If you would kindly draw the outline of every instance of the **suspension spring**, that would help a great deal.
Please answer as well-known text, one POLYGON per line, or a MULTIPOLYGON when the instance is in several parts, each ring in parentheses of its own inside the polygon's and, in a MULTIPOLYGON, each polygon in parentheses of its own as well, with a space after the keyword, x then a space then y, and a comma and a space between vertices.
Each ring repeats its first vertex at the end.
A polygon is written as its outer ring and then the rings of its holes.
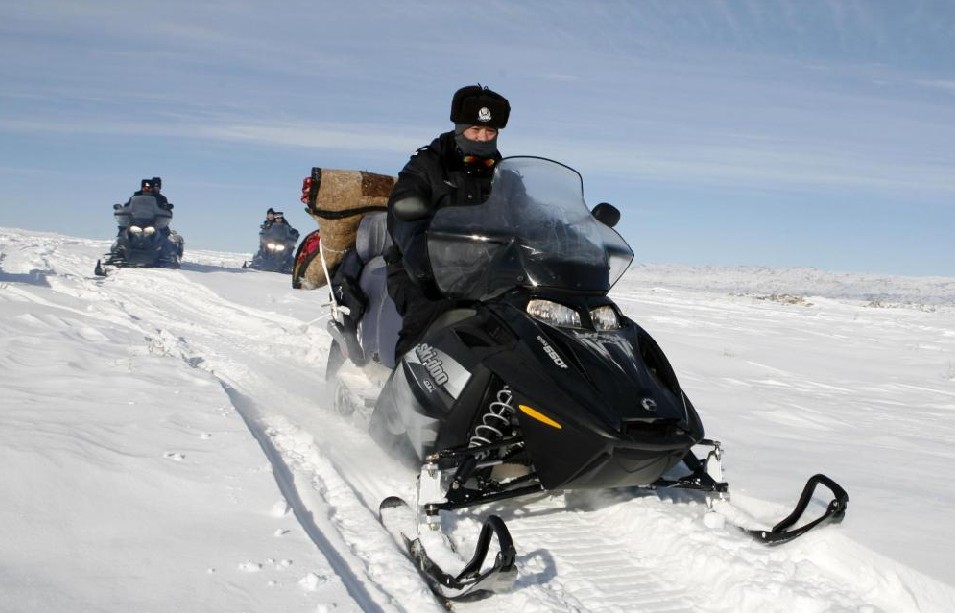
POLYGON ((509 387, 504 385, 497 393, 495 400, 490 403, 479 424, 475 428, 469 440, 469 447, 475 447, 489 444, 504 437, 505 429, 509 427, 513 409, 512 405, 513 395, 509 387))

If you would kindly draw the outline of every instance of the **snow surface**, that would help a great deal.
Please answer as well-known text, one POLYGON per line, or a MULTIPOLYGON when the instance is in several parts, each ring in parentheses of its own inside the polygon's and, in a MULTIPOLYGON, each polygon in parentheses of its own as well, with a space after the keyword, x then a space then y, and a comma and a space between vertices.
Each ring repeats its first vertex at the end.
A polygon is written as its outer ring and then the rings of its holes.
MULTIPOLYGON (((292 291, 288 276, 240 268, 249 255, 188 250, 181 270, 121 270, 102 280, 91 273, 108 242, 0 227, 0 612, 444 611, 376 519, 377 502, 391 493, 411 497, 415 474, 389 460, 360 429, 331 411, 331 387, 322 380, 328 348, 323 292, 292 291)), ((520 573, 513 593, 452 605, 456 611, 910 612, 955 610, 955 567, 950 562, 955 533, 955 279, 875 277, 810 270, 739 269, 635 266, 612 292, 622 309, 656 336, 701 413, 709 436, 723 441, 734 510, 767 527, 788 513, 807 477, 822 471, 846 487, 851 497, 846 520, 779 547, 765 547, 707 515, 705 505, 693 496, 616 491, 557 494, 494 506, 515 534, 520 573)), ((468 555, 486 508, 444 518, 452 540, 468 555)))

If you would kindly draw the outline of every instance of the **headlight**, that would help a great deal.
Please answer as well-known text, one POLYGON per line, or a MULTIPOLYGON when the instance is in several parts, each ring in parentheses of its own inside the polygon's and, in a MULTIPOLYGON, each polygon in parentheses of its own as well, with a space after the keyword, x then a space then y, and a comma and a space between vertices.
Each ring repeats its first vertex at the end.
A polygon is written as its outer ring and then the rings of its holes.
POLYGON ((594 324, 595 329, 599 331, 618 330, 621 326, 616 313, 612 307, 608 305, 604 305, 596 308, 590 311, 590 316, 594 324))
POLYGON ((284 250, 286 245, 282 244, 271 243, 267 245, 267 248, 272 251, 276 251, 280 252, 284 250))
POLYGON ((534 299, 528 302, 526 312, 537 319, 548 324, 559 327, 571 327, 578 328, 582 327, 580 317, 576 311, 558 303, 547 300, 534 299))
POLYGON ((148 227, 144 228, 143 231, 147 236, 149 236, 155 233, 155 229, 152 225, 148 227))
POLYGON ((135 234, 140 234, 144 231, 143 230, 140 226, 132 225, 128 228, 130 233, 135 234))

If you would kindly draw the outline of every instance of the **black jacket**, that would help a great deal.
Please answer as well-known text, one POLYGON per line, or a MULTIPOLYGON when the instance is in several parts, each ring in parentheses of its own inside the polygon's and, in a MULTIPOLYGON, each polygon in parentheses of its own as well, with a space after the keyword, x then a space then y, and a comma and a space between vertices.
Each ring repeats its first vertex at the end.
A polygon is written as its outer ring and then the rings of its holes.
MULTIPOLYGON (((389 279, 393 278, 395 268, 403 268, 411 279, 433 297, 433 288, 428 287, 432 280, 427 256, 426 233, 434 214, 443 206, 475 204, 485 201, 490 191, 492 169, 484 168, 469 171, 465 166, 462 156, 455 143, 455 133, 451 131, 440 135, 428 146, 418 150, 399 174, 388 203, 388 229, 395 245, 394 250, 389 256, 389 279), (409 221, 398 220, 393 213, 394 204, 406 198, 419 198, 426 206, 429 213, 424 219, 409 221)), ((495 160, 500 160, 500 153, 495 153, 495 160)))

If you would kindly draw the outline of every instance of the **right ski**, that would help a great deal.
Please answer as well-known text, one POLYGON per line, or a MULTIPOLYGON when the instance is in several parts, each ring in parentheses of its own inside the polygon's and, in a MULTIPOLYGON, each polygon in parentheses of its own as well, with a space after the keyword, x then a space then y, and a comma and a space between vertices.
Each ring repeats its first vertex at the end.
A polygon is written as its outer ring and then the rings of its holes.
MULTIPOLYGON (((511 536, 503 521, 498 516, 490 515, 482 528, 474 554, 459 574, 455 576, 447 574, 427 552, 421 538, 417 534, 417 511, 400 497, 391 496, 382 501, 379 508, 379 519, 411 559, 431 590, 441 598, 451 601, 486 592, 503 592, 511 589, 517 576, 515 561, 516 554, 511 536), (492 536, 497 536, 499 550, 491 564, 483 569, 487 557, 492 536)), ((435 538, 432 546, 443 541, 435 538)))

